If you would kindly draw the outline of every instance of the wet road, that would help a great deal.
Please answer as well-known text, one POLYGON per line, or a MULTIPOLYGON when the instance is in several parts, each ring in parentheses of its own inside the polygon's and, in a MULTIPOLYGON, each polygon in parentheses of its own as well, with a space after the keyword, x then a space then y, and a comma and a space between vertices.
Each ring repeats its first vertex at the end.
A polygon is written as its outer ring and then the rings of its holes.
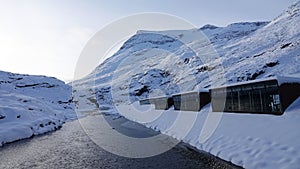
MULTIPOLYGON (((65 123, 63 128, 55 132, 50 133, 30 139, 20 141, 5 145, 4 147, 0 148, 0 169, 15 168, 47 168, 51 169, 60 168, 103 168, 107 169, 124 168, 138 169, 143 168, 153 168, 157 169, 162 168, 201 168, 205 169, 210 168, 235 168, 235 167, 217 158, 205 153, 196 152, 188 148, 182 143, 162 154, 156 156, 145 158, 128 158, 115 155, 106 151, 93 142, 82 128, 77 120, 65 123)), ((110 121, 115 125, 113 128, 121 124, 128 123, 128 120, 122 118, 110 121)), ((150 133, 155 134, 153 130, 148 129, 140 125, 135 128, 139 128, 137 132, 150 133)), ((134 129, 130 128, 130 133, 134 133, 134 129)), ((134 123, 130 121, 131 125, 135 125, 134 123)), ((126 133, 126 126, 124 130, 126 133)))

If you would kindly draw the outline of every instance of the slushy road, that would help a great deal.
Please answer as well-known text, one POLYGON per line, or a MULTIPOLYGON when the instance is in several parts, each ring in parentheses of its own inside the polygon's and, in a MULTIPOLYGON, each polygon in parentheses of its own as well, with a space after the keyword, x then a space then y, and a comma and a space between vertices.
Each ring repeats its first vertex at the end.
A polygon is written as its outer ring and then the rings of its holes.
MULTIPOLYGON (((185 143, 180 143, 168 151, 159 155, 146 158, 129 158, 116 155, 105 150, 93 142, 83 129, 78 120, 66 122, 60 130, 32 138, 4 145, 4 147, 0 148, 0 169, 23 168, 47 168, 51 169, 60 168, 94 168, 117 169, 138 169, 143 168, 168 169, 166 168, 174 169, 176 168, 181 169, 188 168, 192 169, 197 168, 207 169, 212 168, 237 168, 235 166, 206 153, 197 152, 186 147, 185 143)), ((113 130, 119 130, 123 133, 128 133, 128 135, 140 135, 143 137, 158 134, 158 133, 139 124, 129 121, 124 118, 113 119, 108 116, 106 117, 110 122, 113 130)), ((81 119, 87 122, 95 118, 91 116, 81 119)), ((101 137, 105 138, 105 131, 102 131, 103 136, 101 137)), ((118 145, 116 149, 123 145, 118 145)), ((96 115, 100 117, 104 115, 96 115)))

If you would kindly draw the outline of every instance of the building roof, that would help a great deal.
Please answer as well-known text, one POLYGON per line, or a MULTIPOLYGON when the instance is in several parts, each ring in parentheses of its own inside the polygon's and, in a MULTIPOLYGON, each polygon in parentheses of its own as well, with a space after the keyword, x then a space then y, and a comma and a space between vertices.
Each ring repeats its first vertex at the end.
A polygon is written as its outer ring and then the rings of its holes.
POLYGON ((198 93, 205 92, 205 93, 209 92, 209 90, 204 88, 200 88, 200 89, 192 91, 185 92, 181 93, 176 93, 171 96, 176 96, 184 94, 198 93))
POLYGON ((276 80, 279 86, 283 84, 290 83, 299 83, 300 85, 300 79, 299 77, 287 76, 274 76, 276 77, 271 77, 267 78, 259 79, 248 81, 233 83, 220 86, 211 88, 212 89, 217 89, 226 87, 239 86, 243 85, 256 83, 268 81, 276 80))

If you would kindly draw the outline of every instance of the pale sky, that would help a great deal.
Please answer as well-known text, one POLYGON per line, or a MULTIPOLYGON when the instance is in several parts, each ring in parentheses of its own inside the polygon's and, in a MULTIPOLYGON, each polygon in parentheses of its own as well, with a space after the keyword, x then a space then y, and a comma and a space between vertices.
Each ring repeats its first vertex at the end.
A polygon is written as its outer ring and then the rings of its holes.
POLYGON ((180 17, 190 22, 196 26, 200 27, 206 24, 211 24, 219 26, 224 26, 234 22, 249 21, 266 21, 271 20, 287 9, 296 0, 228 0, 224 1, 216 0, 184 0, 180 1, 172 0, 108 0, 106 1, 96 0, 11 0, 0 0, 0 70, 18 73, 33 74, 53 76, 66 81, 72 80, 74 75, 75 66, 79 56, 84 46, 91 37, 102 28, 119 18, 138 13, 145 12, 162 12, 180 17))

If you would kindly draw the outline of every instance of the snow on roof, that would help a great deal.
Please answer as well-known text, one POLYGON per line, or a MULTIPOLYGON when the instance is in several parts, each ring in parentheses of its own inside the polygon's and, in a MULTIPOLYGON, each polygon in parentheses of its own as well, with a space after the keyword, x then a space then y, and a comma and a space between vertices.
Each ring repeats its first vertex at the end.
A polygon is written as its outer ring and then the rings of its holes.
POLYGON ((267 81, 269 81, 276 80, 279 86, 283 84, 290 83, 299 83, 300 85, 300 79, 299 77, 287 76, 274 76, 276 77, 271 77, 267 78, 259 79, 248 81, 234 83, 221 86, 210 88, 213 89, 217 89, 227 87, 237 86, 249 84, 262 82, 267 81))
POLYGON ((198 92, 208 92, 210 91, 206 88, 200 88, 199 87, 198 92))
POLYGON ((149 100, 154 99, 166 99, 172 97, 170 96, 167 95, 163 96, 159 96, 151 97, 139 100, 141 101, 142 100, 146 100, 151 99, 149 100))
POLYGON ((281 85, 287 83, 299 83, 300 85, 300 77, 288 76, 277 76, 276 79, 277 77, 278 85, 281 85))
POLYGON ((184 94, 189 94, 199 92, 197 93, 205 92, 209 92, 209 90, 204 88, 200 88, 197 90, 191 91, 180 93, 176 93, 171 96, 176 96, 184 94))

